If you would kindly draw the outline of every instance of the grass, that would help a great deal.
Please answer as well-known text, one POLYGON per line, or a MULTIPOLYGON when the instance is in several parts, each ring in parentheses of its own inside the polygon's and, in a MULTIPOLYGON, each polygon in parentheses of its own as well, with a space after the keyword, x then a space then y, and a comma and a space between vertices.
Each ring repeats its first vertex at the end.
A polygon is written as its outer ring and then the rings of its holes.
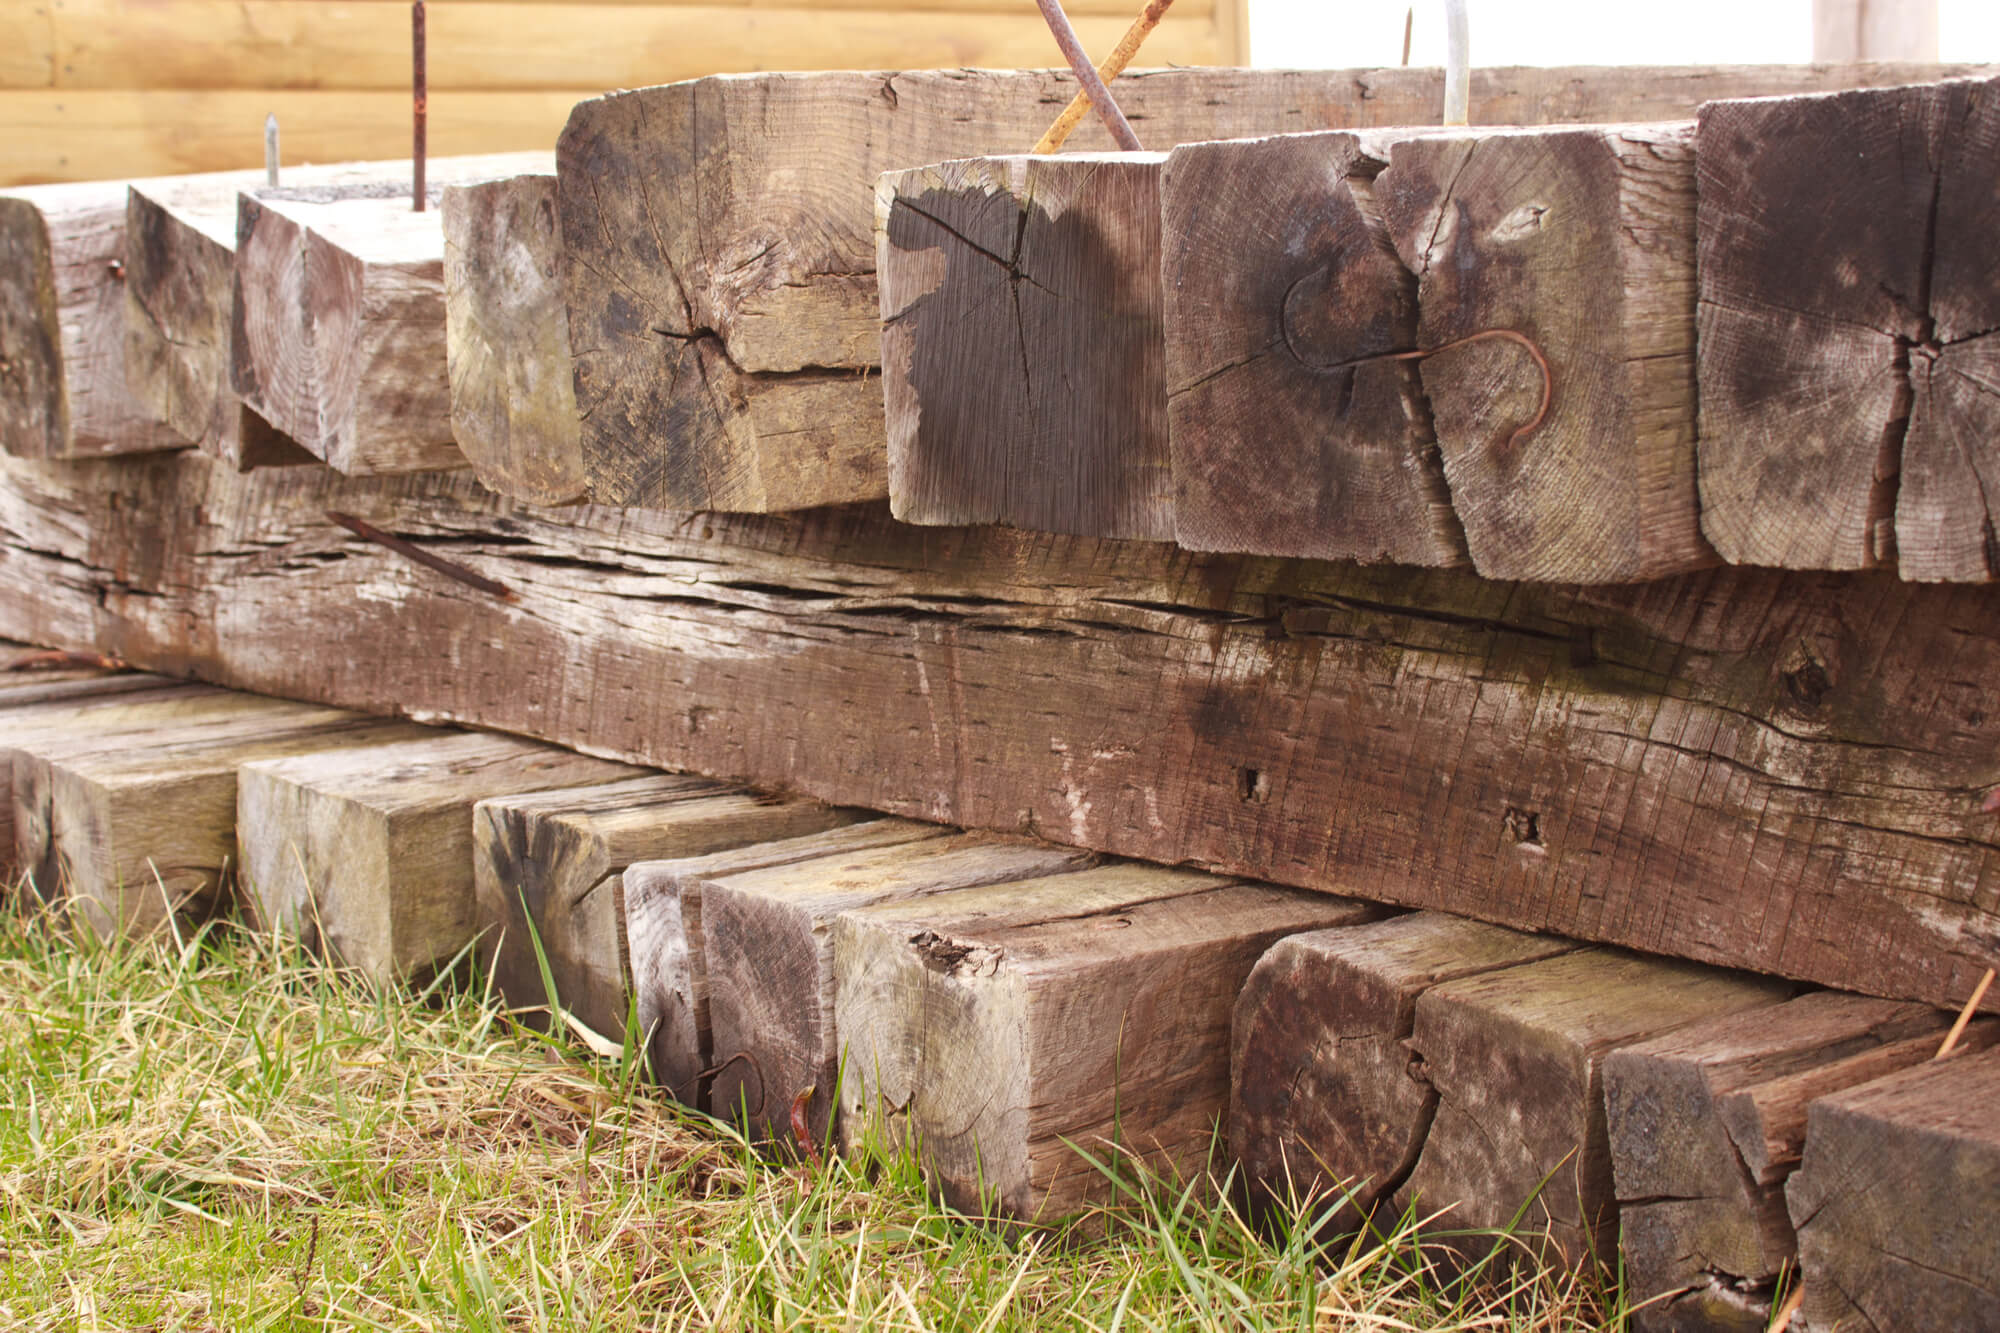
POLYGON ((881 1152, 856 1163, 797 1164, 761 1152, 721 1126, 672 1107, 640 1088, 634 1061, 596 1059, 515 1025, 477 993, 437 990, 420 1003, 381 995, 231 925, 148 945, 94 943, 12 912, 0 919, 0 1329, 955 1329, 1563 1329, 1604 1327, 1608 1300, 1583 1283, 1529 1270, 1503 1289, 1442 1277, 1418 1228, 1406 1217, 1388 1236, 1322 1253, 1310 1245, 1312 1204, 1261 1232, 1203 1188, 1128 1179, 1122 1204, 1068 1231, 1012 1232, 962 1219, 928 1200, 910 1160, 881 1152))

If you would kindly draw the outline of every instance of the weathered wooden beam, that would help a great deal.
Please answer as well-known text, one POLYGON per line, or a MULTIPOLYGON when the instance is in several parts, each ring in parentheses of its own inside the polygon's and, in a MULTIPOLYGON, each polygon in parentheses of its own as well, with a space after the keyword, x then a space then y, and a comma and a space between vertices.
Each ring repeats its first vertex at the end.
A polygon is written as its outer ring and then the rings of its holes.
POLYGON ((755 1130, 791 1141, 794 1120, 802 1118, 812 1139, 823 1142, 833 1124, 841 1056, 835 1007, 835 918, 859 908, 932 896, 955 889, 1055 873, 1090 863, 1089 853, 1032 841, 962 834, 702 880, 699 887, 715 1067, 710 1106, 717 1115, 739 1118, 755 1130))
POLYGON ((891 511, 904 522, 945 525, 989 523, 1080 535, 1171 541, 1174 531, 1167 435, 1159 262, 1161 153, 1109 153, 978 158, 888 173, 875 186, 891 511))
POLYGON ((842 824, 849 816, 816 802, 767 798, 683 775, 657 774, 619 782, 481 801, 475 808, 475 888, 481 957, 501 994, 518 1010, 547 1009, 553 1003, 589 1030, 615 1043, 625 1032, 631 997, 620 878, 633 862, 699 856, 743 845, 802 835, 842 824), (557 993, 552 998, 544 978, 544 965, 557 993))
MULTIPOLYGON (((954 831, 938 825, 895 819, 868 819, 823 832, 777 840, 680 860, 639 862, 627 867, 621 879, 632 987, 640 1030, 647 1035, 650 1070, 656 1082, 685 1104, 706 1108, 715 1063, 700 889, 703 881, 728 875, 944 836, 954 831)), ((866 819, 860 812, 845 812, 857 822, 866 819)))
MULTIPOLYGON (((231 326, 231 387, 246 404, 312 454, 342 472, 357 475, 436 470, 464 466, 451 432, 443 275, 444 235, 438 211, 411 209, 407 182, 380 180, 365 183, 256 190, 239 196, 231 326)), ((440 161, 430 173, 431 183, 514 175, 548 167, 547 154, 527 153, 440 161)))
POLYGON ((974 828, 1030 832, 1093 849, 1368 897, 1902 998, 1956 1006, 2000 955, 2000 917, 1979 887, 2000 875, 2000 825, 1981 805, 2000 780, 2000 726, 1987 681, 2000 678, 2000 614, 1984 589, 1735 569, 1591 590, 1482 580, 1462 572, 1199 556, 1162 545, 896 525, 878 505, 777 519, 506 506, 468 475, 354 481, 315 467, 233 474, 194 453, 58 467, 0 460, 0 634, 96 647, 128 661, 272 693, 530 734, 640 763, 773 783, 829 801, 974 828), (510 602, 342 530, 325 512, 352 514, 507 588, 510 602))
MULTIPOLYGON (((944 70, 890 74, 840 73, 700 80, 590 100, 577 106, 558 148, 559 206, 569 262, 566 281, 587 482, 596 501, 674 510, 775 510, 885 496, 881 387, 866 373, 881 364, 871 200, 857 184, 914 164, 1027 149, 1074 90, 1065 73, 944 70), (764 395, 813 400, 810 412, 760 407, 764 395)), ((1354 71, 1168 70, 1121 78, 1113 89, 1153 149, 1218 137, 1359 125, 1409 125, 1433 122, 1441 101, 1439 70, 1354 71)), ((1907 80, 1909 66, 1593 70, 1475 70, 1471 98, 1482 120, 1504 123, 1658 120, 1689 116, 1706 99, 1907 80)), ((1101 127, 1080 130, 1077 148, 1107 148, 1101 127)))
POLYGON ((1447 566, 1466 564, 1465 536, 1451 503, 1416 362, 1381 358, 1417 347, 1417 281, 1397 257, 1376 209, 1372 184, 1387 143, 1327 131, 1183 146, 1170 153, 1161 184, 1167 415, 1174 494, 1175 539, 1190 549, 1447 566))
POLYGON ((1700 531, 1696 491, 1694 365, 1695 185, 1692 124, 1426 135, 1396 143, 1373 194, 1404 265, 1416 275, 1418 316, 1414 348, 1425 352, 1417 373, 1441 453, 1444 475, 1474 566, 1487 577, 1589 583, 1627 582, 1685 572, 1716 560, 1700 531))
MULTIPOLYGON (((245 171, 191 180, 133 181, 125 206, 124 369, 131 396, 152 416, 214 456, 241 468, 310 462, 313 458, 261 417, 245 409, 230 385, 231 311, 239 192, 263 186, 264 173, 245 171)), ((400 164, 353 164, 344 166, 295 168, 288 174, 292 184, 329 188, 385 178, 400 164)))
POLYGON ((236 777, 239 766, 255 760, 411 738, 417 727, 324 707, 238 695, 204 702, 199 716, 169 722, 130 716, 130 725, 48 733, 12 741, 16 855, 44 897, 65 900, 99 934, 142 934, 164 927, 176 916, 205 916, 228 903, 236 858, 236 777))
MULTIPOLYGON (((17 457, 67 459, 181 448, 192 441, 155 418, 128 390, 125 362, 126 181, 105 181, 16 188, 0 194, 0 448, 17 457)), ((159 183, 161 189, 204 187, 192 177, 182 184, 159 183)))
MULTIPOLYGON (((1439 984, 1418 997, 1411 1043, 1437 1098, 1434 1115, 1398 1201, 1426 1216, 1448 1208, 1441 1226, 1453 1229, 1502 1229, 1519 1220, 1514 1242, 1544 1251, 1546 1259, 1575 1266, 1616 1261, 1617 1213, 1603 1102, 1601 1063, 1609 1050, 1694 1022, 1783 1000, 1789 988, 1771 979, 1601 950, 1585 950, 1439 984)), ((1469 1239, 1460 1246, 1478 1258, 1490 1245, 1469 1239)))
POLYGON ((164 687, 184 690, 192 687, 170 685, 164 678, 137 672, 97 671, 44 672, 19 679, 0 677, 0 737, 0 895, 13 890, 21 869, 15 858, 12 745, 15 739, 52 726, 60 729, 70 717, 101 702, 142 693, 156 693, 164 687))
POLYGON ((1230 1021, 1238 993, 1259 956, 1284 934, 1366 920, 1380 910, 1367 903, 1149 865, 1126 863, 851 910, 833 923, 837 1022, 843 1052, 842 1137, 851 1144, 874 1132, 911 1145, 948 1202, 973 1213, 1049 1222, 1116 1193, 1112 1181, 1089 1157, 1120 1173, 1139 1167, 1190 1182, 1206 1169, 1229 1099, 1230 1021))
POLYGON ((1989 1050, 1927 1063, 1814 1101, 1809 1107, 1803 1160, 1786 1191, 1798 1233, 1805 1301, 1802 1312, 1810 1328, 1984 1328, 1994 1321, 1994 1292, 2000 1289, 2000 1247, 1993 1244, 1991 1222, 2000 1200, 2000 1051, 1989 1050))
POLYGON ((453 437, 483 485, 500 494, 533 504, 567 504, 583 498, 586 490, 573 378, 568 319, 559 270, 563 254, 556 213, 556 180, 553 174, 528 174, 444 189, 442 196, 447 352, 453 437))
POLYGON ((1378 922, 1300 934, 1281 941, 1257 962, 1237 1001, 1232 1019, 1229 1142, 1255 1204, 1313 1201, 1342 1230, 1359 1228, 1381 1199, 1395 1194, 1414 1167, 1439 1101, 1411 1047, 1418 997, 1443 982, 1562 954, 1580 946, 1558 937, 1528 935, 1440 913, 1421 911, 1378 922))
MULTIPOLYGON (((1773 1294, 1784 1275, 1796 1276, 1798 1252, 1784 1193, 1806 1134, 1809 1101, 1933 1058, 1950 1016, 1933 1008, 1825 991, 1705 1022, 1610 1053, 1604 1063, 1605 1102, 1626 1280, 1639 1329, 1678 1333, 1729 1327, 1769 1327, 1773 1294)), ((1963 1033, 1973 1051, 2000 1041, 2000 1021, 1981 1019, 1963 1033)))
POLYGON ((1991 290, 1996 213, 1988 168, 2000 134, 1992 81, 1960 82, 1767 101, 1724 101, 1703 109, 1699 128, 1701 489, 1704 530, 1730 561, 1809 569, 1896 568, 1909 579, 1986 581, 2000 573, 1987 492, 2000 473, 1991 438, 2000 413, 1994 388, 2000 303, 1991 290))
POLYGON ((642 770, 514 738, 482 733, 434 733, 419 739, 245 764, 239 771, 237 801, 242 899, 261 928, 282 930, 334 962, 383 985, 421 977, 467 949, 476 934, 473 807, 478 800, 634 778, 642 770))

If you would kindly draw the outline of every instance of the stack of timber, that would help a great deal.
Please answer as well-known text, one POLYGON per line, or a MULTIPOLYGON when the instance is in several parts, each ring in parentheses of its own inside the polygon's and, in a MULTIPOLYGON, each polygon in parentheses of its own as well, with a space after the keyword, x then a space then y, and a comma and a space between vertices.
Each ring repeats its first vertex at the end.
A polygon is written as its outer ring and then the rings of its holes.
MULTIPOLYGON (((1950 1326, 1974 1319, 1991 1256, 1948 1226, 1915 1228, 1879 1202, 1886 1181, 1935 1174, 1968 1212, 1991 1203, 1995 1145, 1986 1123, 2000 1020, 1960 1022, 1952 1063, 1931 1058, 1946 1016, 1928 1008, 1824 991, 1789 1000, 1781 982, 1517 933, 1428 912, 1397 916, 1362 901, 1144 864, 1100 864, 1074 850, 722 789, 510 739, 388 725, 280 739, 271 732, 312 711, 202 686, 92 672, 17 688, 0 700, 0 737, 21 770, 90 752, 155 758, 124 799, 77 821, 82 789, 15 789, 9 811, 25 826, 46 805, 73 858, 97 844, 142 847, 155 868, 194 831, 243 846, 245 907, 378 982, 419 981, 490 934, 535 927, 544 1006, 606 1055, 622 1050, 567 1007, 630 981, 626 1037, 680 1059, 688 1077, 664 1083, 812 1151, 821 1140, 864 1152, 881 1134, 912 1147, 945 1197, 979 1215, 1043 1225, 1107 1198, 1135 1171, 1200 1181, 1221 1142, 1259 1193, 1349 1189, 1349 1227, 1384 1200, 1450 1217, 1470 1258, 1516 1214, 1557 1262, 1608 1261, 1617 1218, 1648 1328, 1748 1327, 1765 1318, 1776 1274, 1795 1264, 1827 1328, 1893 1300, 1950 1326), (237 761, 235 809, 186 799, 187 756, 206 752, 213 787, 237 761), (262 742, 243 746, 242 719, 262 724, 262 742), (670 859, 618 865, 641 847, 670 859), (165 800, 190 827, 160 823, 165 800)), ((152 930, 165 915, 101 917, 88 896, 71 902, 109 929, 152 930)))
MULTIPOLYGON (((262 162, 264 117, 278 115, 287 162, 390 158, 410 143, 411 22, 407 5, 385 0, 62 0, 13 8, 0 29, 0 120, 12 131, 0 146, 0 185, 247 168, 262 162)), ((611 90, 721 73, 774 70, 1041 66, 1059 54, 1034 6, 999 0, 758 0, 753 4, 691 0, 433 0, 428 17, 429 134, 432 150, 453 155, 547 147, 577 100, 611 90)), ((1178 0, 1146 43, 1149 60, 1172 65, 1243 65, 1249 60, 1245 0, 1178 0)), ((1073 0, 1066 7, 1089 50, 1108 53, 1139 7, 1128 0, 1073 0)))
MULTIPOLYGON (((1867 1304, 1917 1270, 1936 1310, 1992 1279, 1989 1256, 1938 1227, 1884 1268, 1881 1181, 1895 1163, 1967 1162, 1960 1206, 1990 1202, 1991 1137, 1962 1110, 1984 1097, 1994 1033, 1975 1019, 1950 1060, 1929 1064, 1934 1031, 2000 957, 1994 804, 2000 627, 1982 588, 1715 564, 1695 399, 1710 124, 1319 132, 1131 157, 982 161, 904 174, 880 189, 888 251, 876 289, 868 179, 1045 116, 1046 76, 900 75, 702 82, 586 104, 547 168, 451 191, 420 282, 307 217, 359 202, 242 198, 240 244, 210 260, 246 311, 359 312, 334 370, 184 392, 205 440, 232 411, 285 416, 275 384, 314 406, 285 419, 315 462, 249 470, 224 447, 0 458, 0 632, 309 704, 148 683, 65 714, 0 720, 21 863, 101 927, 140 930, 224 904, 238 859, 249 911, 378 980, 418 978, 475 953, 511 1006, 609 1051, 640 1043, 674 1094, 800 1144, 906 1140, 960 1205, 1033 1223, 1088 1205, 1109 1182, 1071 1149, 1178 1174, 1199 1170, 1218 1121, 1260 1189, 1347 1188, 1346 1223, 1404 1205, 1480 1228, 1526 1214, 1563 1262, 1604 1262, 1617 1226, 1667 1328, 1732 1311, 1754 1319, 1792 1262, 1817 1301, 1867 1304), (880 414, 858 435, 882 299, 914 313, 891 323, 889 375, 979 361, 925 302, 993 317, 1024 394, 1073 361, 1086 402, 995 396, 992 429, 1071 416, 1156 430, 1139 462, 1086 452, 1095 480, 962 459, 926 475, 925 506, 989 469, 1008 506, 976 516, 1077 532, 898 525, 880 414), (1194 320, 1212 347, 1265 353, 1256 395, 1295 422, 1350 414, 1288 486, 1282 528, 1323 556, 1423 551, 1405 567, 1329 563, 1248 539, 1222 552, 1110 538, 1081 511, 1180 538, 1185 458, 1207 458, 1207 521, 1246 528, 1257 507, 1175 425, 1228 426, 1227 400, 1173 392, 1175 332, 1194 320), (1265 234, 1239 292, 1195 262, 1259 194, 1314 220, 1301 269, 1265 234), (614 444, 649 504, 693 476, 697 505, 809 509, 772 515, 606 508, 603 477, 614 444), (1051 292, 1115 305, 1109 347, 1159 387, 1135 396, 1051 292), (474 723, 591 755, 478 736, 437 742, 362 714, 474 723), (298 264, 258 259, 265 226, 281 259, 326 236, 334 283, 300 296, 298 264), (793 128, 852 125, 871 146, 840 167, 793 128), (573 346, 572 403, 539 401, 564 373, 519 368, 573 346), (444 404, 488 423, 469 475, 444 404), (1874 1134, 1901 1156, 1867 1162, 1853 1145, 1874 1134), (689 454, 647 453, 662 420, 689 454), (1157 276, 1178 236, 1185 283, 1157 276), (1564 529, 1565 506, 1618 520, 1564 529)), ((1202 89, 1295 121, 1311 76, 1142 78, 1164 149, 1202 89)), ((1742 104, 1832 114, 1839 133, 1865 123, 1877 93, 1742 104)), ((1687 115, 1694 85, 1640 81, 1629 114, 1687 115)), ((978 425, 978 387, 914 400, 923 416, 978 425)), ((1981 217, 1942 167, 1929 174, 1940 227, 1981 217)), ((1986 85, 1947 85, 1915 117, 1974 112, 1986 85)), ((1809 181, 1770 218, 1793 226, 1835 187, 1809 181)), ((1919 327, 1890 368, 1960 350, 1919 327)), ((1898 466, 1927 436, 1912 388, 1898 466)), ((1914 306, 1944 310, 1964 285, 1938 279, 1914 306)), ((22 414, 47 439, 53 399, 22 414)))
POLYGON ((998 522, 1079 535, 1172 539, 1191 549, 1474 567, 1487 578, 1610 584, 1660 578, 1727 560, 1829 570, 1897 563, 1905 579, 1995 578, 1981 445, 1994 423, 1982 376, 1993 207, 1971 176, 1994 139, 1991 80, 1706 103, 1699 122, 1498 130, 1381 129, 1187 145, 1162 155, 973 159, 885 174, 878 188, 891 503, 900 519, 928 523, 998 522), (1887 202, 1838 184, 1858 145, 1863 163, 1897 185, 1887 202))
MULTIPOLYGON (((883 172, 976 155, 1023 151, 1070 95, 1066 81, 1049 73, 936 72, 695 81, 588 101, 575 109, 558 147, 558 204, 568 259, 566 287, 584 470, 590 497, 610 505, 772 512, 886 496, 879 317, 903 306, 880 307, 874 233, 865 184, 883 172)), ((1170 70, 1114 81, 1120 103, 1151 149, 1239 134, 1427 123, 1441 106, 1439 70, 1293 72, 1170 70)), ((1478 115, 1502 123, 1565 123, 1689 117, 1707 99, 1935 78, 1938 67, 1478 71, 1471 86, 1478 115)), ((999 393, 982 428, 1005 435, 1020 392, 1064 384, 1063 356, 1089 338, 1042 329, 1048 365, 1024 367, 1006 301, 991 306, 994 336, 962 364, 984 372, 963 394, 999 393)), ((1016 281, 1011 237, 980 237, 952 270, 978 284, 1006 271, 1010 289, 1033 294, 1026 269, 1016 281)), ((894 291, 909 300, 937 285, 941 232, 932 231, 894 291)), ((1117 477, 1047 480, 1112 499, 1122 515, 1133 483, 1117 477)), ((1055 289, 1078 262, 1072 225, 1052 232, 1055 289)), ((1030 415, 1035 422, 1106 421, 1113 412, 1065 411, 1059 401, 1030 415)), ((1081 383, 1126 393, 1120 376, 1144 371, 1142 362, 1093 372, 1081 383)), ((1156 280, 1157 261, 1124 276, 1134 294, 1156 280)), ((1111 147, 1100 126, 1078 132, 1078 148, 1111 147)), ((1120 304, 1120 324, 1144 318, 1145 299, 1120 304)), ((942 417, 958 413, 950 402, 932 403, 942 417)))

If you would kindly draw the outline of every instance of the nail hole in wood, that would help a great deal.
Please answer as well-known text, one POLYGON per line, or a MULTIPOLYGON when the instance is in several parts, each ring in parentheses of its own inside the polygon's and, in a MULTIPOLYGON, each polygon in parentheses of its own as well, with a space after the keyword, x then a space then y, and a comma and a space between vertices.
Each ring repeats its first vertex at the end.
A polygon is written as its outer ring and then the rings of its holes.
POLYGON ((1270 791, 1267 775, 1261 770, 1247 767, 1237 769, 1238 791, 1239 798, 1246 802, 1262 804, 1268 802, 1270 791))

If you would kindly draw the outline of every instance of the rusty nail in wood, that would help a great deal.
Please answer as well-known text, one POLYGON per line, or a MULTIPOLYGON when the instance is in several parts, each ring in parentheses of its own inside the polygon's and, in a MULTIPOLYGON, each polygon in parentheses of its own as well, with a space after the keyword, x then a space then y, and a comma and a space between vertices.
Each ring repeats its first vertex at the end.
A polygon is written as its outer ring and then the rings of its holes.
POLYGON ((413 210, 423 212, 426 206, 427 59, 426 46, 426 14, 424 0, 414 0, 412 11, 413 101, 413 210))
POLYGON ((465 585, 509 603, 517 602, 519 597, 503 584, 479 574, 461 565, 434 554, 402 538, 386 532, 363 520, 341 512, 328 510, 326 517, 360 538, 382 546, 412 561, 465 585))
POLYGON ((1097 109, 1118 148, 1127 151, 1141 151, 1142 146, 1124 115, 1090 61, 1058 0, 1036 0, 1051 31, 1078 81, 1097 109))
POLYGON ((279 184, 279 131, 278 120, 275 113, 269 113, 265 124, 264 139, 266 178, 267 187, 276 188, 279 184))

